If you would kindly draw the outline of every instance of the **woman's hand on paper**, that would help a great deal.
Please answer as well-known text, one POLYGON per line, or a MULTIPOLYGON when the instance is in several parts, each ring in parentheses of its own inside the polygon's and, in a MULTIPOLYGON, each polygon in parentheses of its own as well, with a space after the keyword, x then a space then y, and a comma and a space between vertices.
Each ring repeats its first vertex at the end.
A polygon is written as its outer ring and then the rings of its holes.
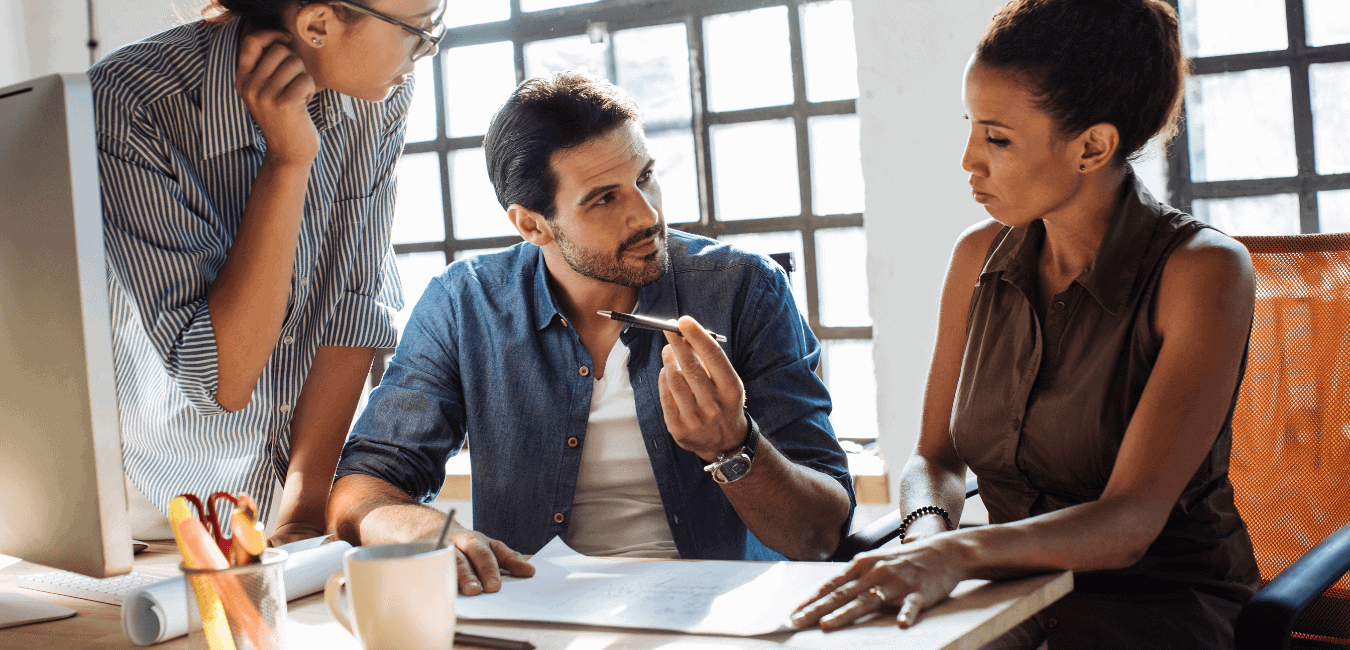
POLYGON ((458 584, 462 595, 471 596, 486 592, 491 593, 499 591, 501 587, 500 575, 505 572, 518 577, 529 577, 534 575, 536 569, 526 561, 525 556, 509 548, 503 543, 475 531, 464 529, 456 523, 449 534, 450 542, 457 550, 458 584))
POLYGON ((661 351, 664 365, 658 380, 659 395, 666 425, 675 441, 683 448, 698 454, 706 463, 716 460, 719 454, 737 449, 746 438, 749 425, 744 416, 745 393, 743 384, 730 360, 709 333, 693 318, 685 316, 678 321, 682 334, 664 333, 669 344, 661 351))
POLYGON ((267 144, 267 155, 282 162, 310 165, 317 156, 319 148, 319 136, 308 111, 308 104, 318 90, 312 76, 306 71, 305 64, 293 50, 289 33, 272 30, 248 33, 239 40, 235 89, 262 132, 267 144))
POLYGON ((818 623, 824 630, 842 627, 884 608, 899 608, 896 619, 899 627, 906 628, 915 624, 923 611, 944 600, 965 576, 967 568, 958 555, 943 548, 943 539, 929 539, 895 549, 859 554, 842 574, 829 581, 811 598, 794 612, 792 622, 801 629, 818 623))

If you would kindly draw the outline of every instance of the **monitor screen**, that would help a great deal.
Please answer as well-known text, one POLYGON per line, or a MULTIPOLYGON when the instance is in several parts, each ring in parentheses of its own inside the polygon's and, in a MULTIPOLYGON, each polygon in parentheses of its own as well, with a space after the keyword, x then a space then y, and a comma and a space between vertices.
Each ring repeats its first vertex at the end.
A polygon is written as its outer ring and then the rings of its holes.
POLYGON ((0 553, 98 578, 130 572, 132 555, 115 390, 92 99, 88 78, 81 74, 48 76, 0 89, 0 268, 0 553))

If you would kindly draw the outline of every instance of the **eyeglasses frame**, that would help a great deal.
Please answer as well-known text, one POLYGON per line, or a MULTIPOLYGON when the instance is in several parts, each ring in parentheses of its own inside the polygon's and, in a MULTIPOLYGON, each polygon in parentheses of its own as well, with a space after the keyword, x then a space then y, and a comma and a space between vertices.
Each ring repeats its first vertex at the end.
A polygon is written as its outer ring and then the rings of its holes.
POLYGON ((431 32, 412 26, 388 15, 361 5, 344 0, 318 0, 332 6, 340 6, 383 21, 396 26, 411 34, 419 37, 420 41, 409 59, 414 62, 437 51, 438 47, 446 32, 442 18, 444 14, 437 18, 436 25, 431 32))

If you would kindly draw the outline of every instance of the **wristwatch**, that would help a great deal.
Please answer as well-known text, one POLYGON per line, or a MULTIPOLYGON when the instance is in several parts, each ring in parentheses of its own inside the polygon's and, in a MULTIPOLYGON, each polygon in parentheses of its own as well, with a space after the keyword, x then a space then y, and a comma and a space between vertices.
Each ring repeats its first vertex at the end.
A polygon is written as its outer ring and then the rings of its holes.
POLYGON ((745 414, 748 425, 747 437, 740 449, 729 454, 725 453, 719 454, 716 460, 704 467, 704 471, 709 472, 716 483, 723 484, 732 483, 744 477, 750 471, 760 436, 760 429, 747 410, 745 414))

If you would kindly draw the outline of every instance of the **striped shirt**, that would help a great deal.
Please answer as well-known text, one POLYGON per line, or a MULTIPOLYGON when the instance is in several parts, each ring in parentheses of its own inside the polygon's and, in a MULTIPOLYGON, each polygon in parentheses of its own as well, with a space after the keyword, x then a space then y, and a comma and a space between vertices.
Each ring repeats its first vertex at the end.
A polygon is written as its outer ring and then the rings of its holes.
POLYGON ((286 314, 278 340, 246 408, 229 413, 216 402, 218 375, 216 340, 206 300, 208 288, 223 266, 267 148, 262 133, 233 87, 240 23, 235 20, 217 24, 195 21, 115 51, 88 71, 94 95, 113 334, 114 361, 127 477, 162 511, 177 493, 248 492, 257 498, 262 514, 270 511, 276 485, 284 480, 288 465, 290 416, 319 346, 392 347, 398 338, 391 316, 404 302, 390 242, 397 164, 413 85, 408 81, 381 104, 355 100, 330 90, 321 91, 308 106, 322 142, 309 177, 286 314))

